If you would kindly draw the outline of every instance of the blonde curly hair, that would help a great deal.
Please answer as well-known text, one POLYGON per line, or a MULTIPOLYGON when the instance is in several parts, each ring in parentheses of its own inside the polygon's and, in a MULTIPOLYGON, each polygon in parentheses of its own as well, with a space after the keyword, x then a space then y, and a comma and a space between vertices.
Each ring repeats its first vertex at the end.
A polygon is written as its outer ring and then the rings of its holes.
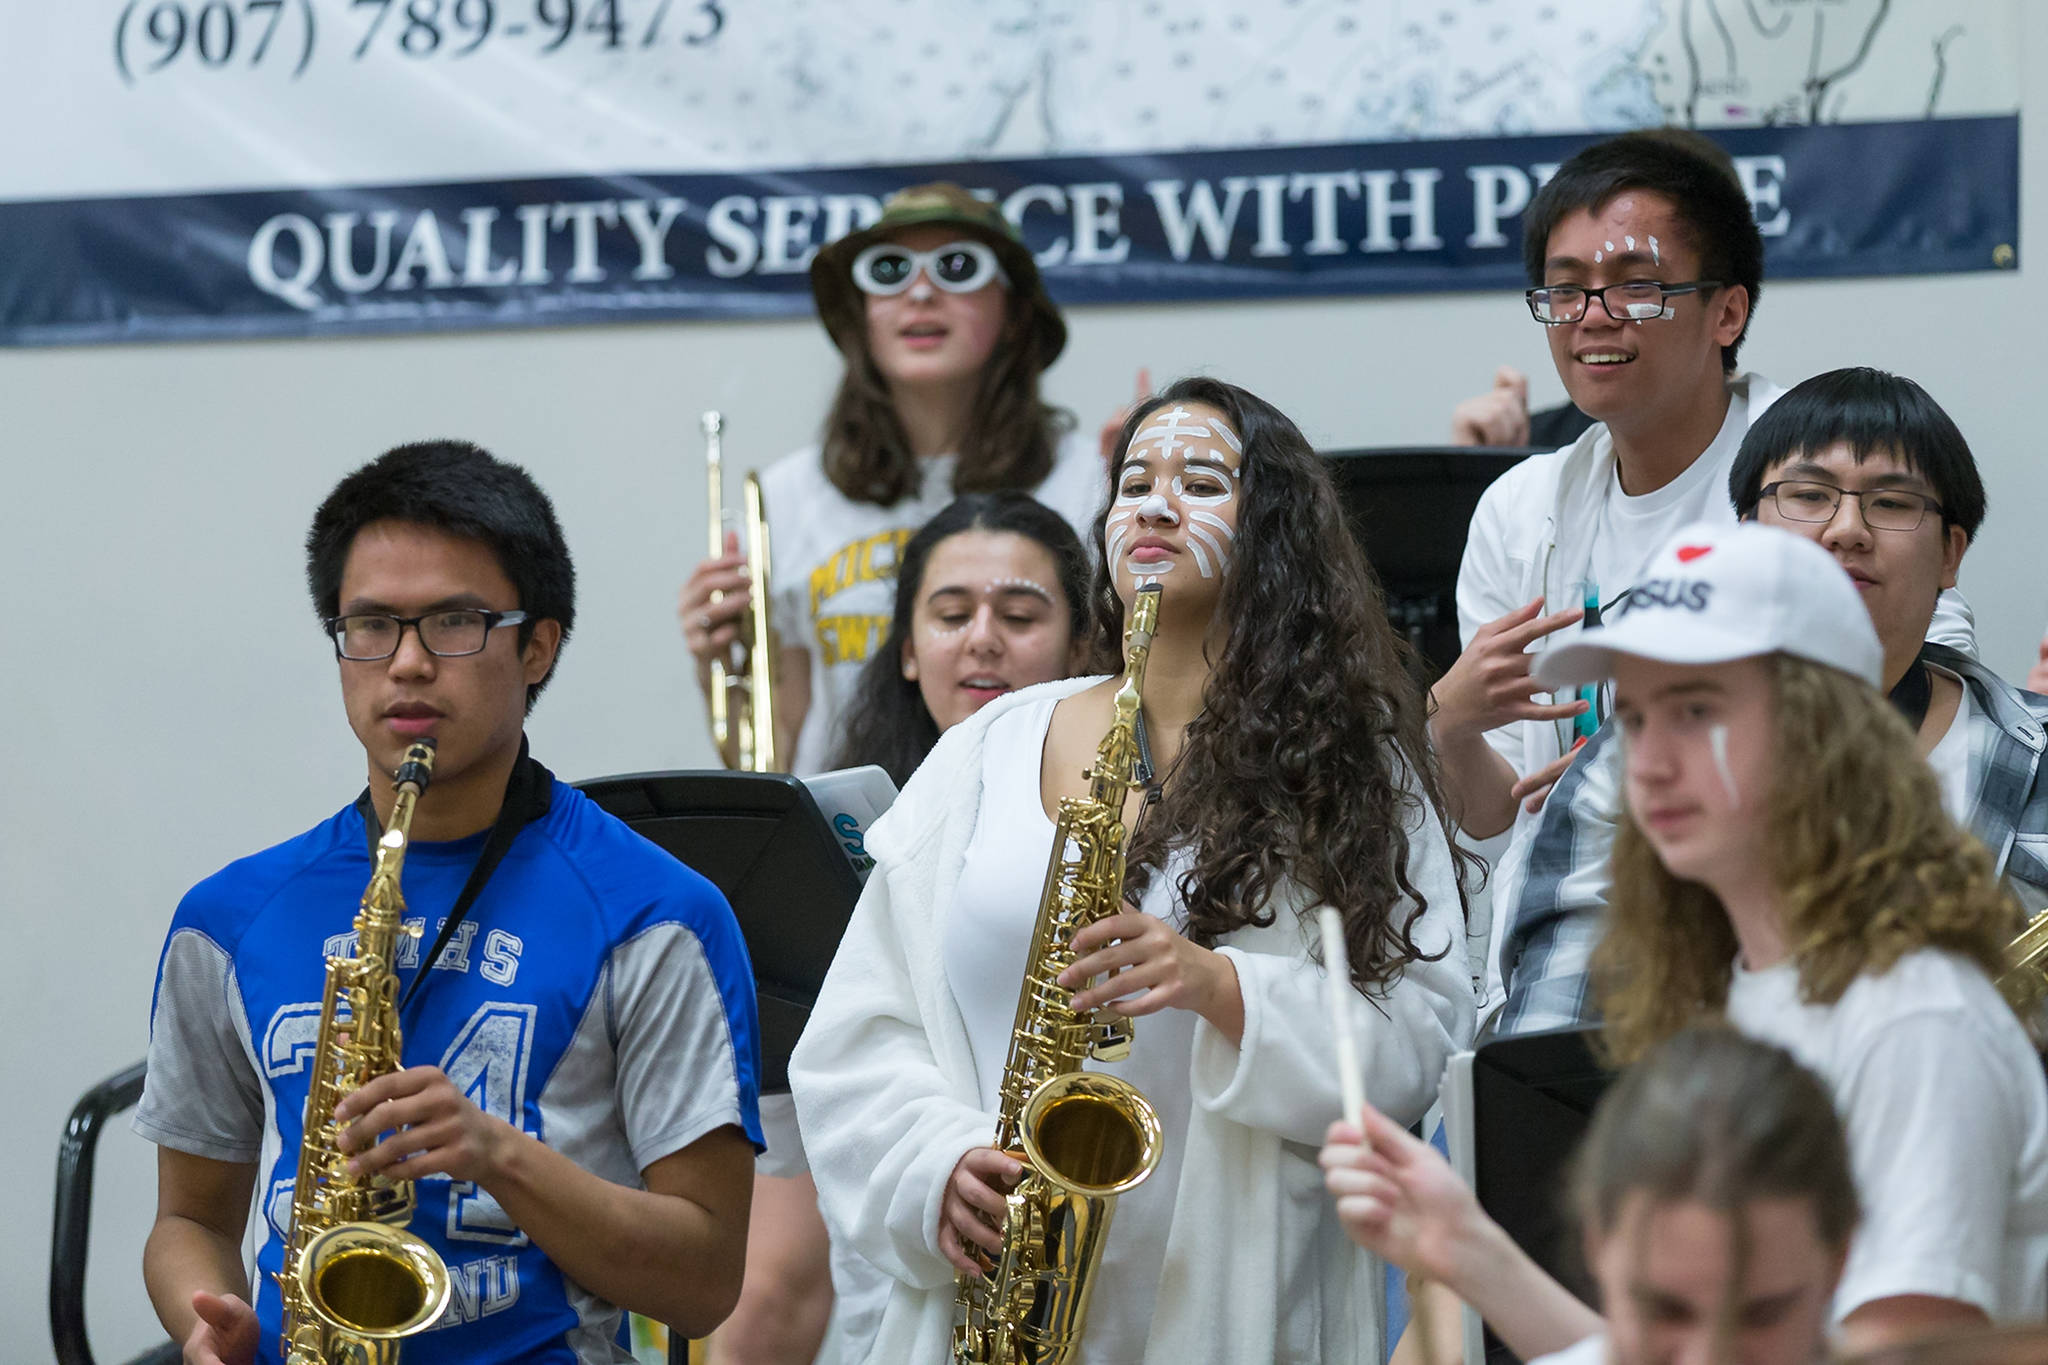
MULTIPOLYGON (((1914 733, 1877 691, 1838 670, 1783 654, 1774 656, 1775 727, 1767 856, 1803 1001, 1832 1005, 1861 974, 1882 974, 1903 957, 1922 948, 1947 950, 1975 962, 1995 982, 2004 971, 2004 951, 2025 920, 2020 906, 1997 876, 1987 850, 1946 815, 1934 773, 1916 752, 1914 733)), ((1606 930, 1591 962, 1593 995, 1604 1016, 1602 1047, 1614 1063, 1629 1063, 1688 1024, 1724 1011, 1738 944, 1721 902, 1705 885, 1672 876, 1626 810, 1613 843, 1613 886, 1606 930)), ((2023 1020, 2042 992, 2030 982, 2000 987, 2023 1020)))

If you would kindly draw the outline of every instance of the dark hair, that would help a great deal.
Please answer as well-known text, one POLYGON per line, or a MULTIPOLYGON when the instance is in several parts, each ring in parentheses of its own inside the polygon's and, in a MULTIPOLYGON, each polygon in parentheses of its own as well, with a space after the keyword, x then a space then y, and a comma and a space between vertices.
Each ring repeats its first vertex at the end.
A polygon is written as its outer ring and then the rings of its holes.
POLYGON ((1084 548, 1063 517, 1025 493, 1003 492, 965 494, 944 507, 907 542, 899 560, 893 615, 885 640, 862 668, 848 710, 850 720, 832 765, 839 768, 878 763, 901 788, 936 742, 939 732, 915 682, 903 677, 901 661, 930 554, 946 539, 971 531, 1017 534, 1038 543, 1051 555, 1067 608, 1072 639, 1080 641, 1085 632, 1089 565, 1084 548))
POLYGON ((1942 505, 1945 525, 1960 526, 1973 541, 1987 511, 1985 491, 1970 447, 1948 414, 1913 380, 1873 368, 1851 367, 1821 373, 1791 388, 1750 425, 1729 475, 1729 492, 1739 518, 1753 518, 1766 476, 1779 464, 1801 454, 1815 455, 1837 444, 1847 444, 1858 463, 1879 452, 1894 453, 1908 468, 1928 481, 1942 505))
MULTIPOLYGON (((1388 624, 1378 581, 1345 521, 1330 473, 1298 428, 1280 411, 1241 388, 1211 378, 1188 378, 1135 407, 1124 424, 1117 449, 1125 449, 1152 412, 1176 402, 1205 403, 1224 414, 1242 441, 1240 517, 1217 615, 1229 627, 1162 799, 1135 832, 1127 852, 1127 886, 1140 893, 1173 847, 1193 850, 1193 864, 1178 880, 1191 939, 1208 947, 1239 926, 1274 924, 1274 904, 1290 886, 1342 912, 1353 981, 1363 992, 1390 986, 1405 963, 1427 959, 1411 935, 1427 904, 1407 875, 1409 827, 1417 816, 1451 842, 1436 763, 1426 738, 1424 700, 1406 666, 1408 649, 1388 624), (1404 921, 1394 917, 1403 895, 1415 903, 1404 921)), ((1091 611, 1096 666, 1120 672, 1124 609, 1107 571, 1103 525, 1092 533, 1097 564, 1091 611)))
POLYGON ((1661 128, 1629 132, 1588 146, 1565 162, 1532 200, 1524 219, 1523 261, 1531 285, 1542 285, 1551 235, 1562 220, 1579 211, 1594 212, 1623 192, 1637 190, 1656 193, 1670 202, 1700 258, 1701 277, 1746 289, 1749 309, 1741 335, 1721 350, 1724 370, 1734 372, 1737 353, 1760 303, 1765 252, 1752 207, 1729 155, 1703 135, 1683 129, 1661 128))
MULTIPOLYGON (((574 623, 574 566, 550 500, 526 470, 463 440, 436 440, 397 446, 343 478, 318 508, 306 539, 307 579, 316 613, 324 619, 338 614, 341 579, 356 536, 367 525, 384 519, 416 523, 480 542, 490 550, 516 591, 518 605, 529 617, 517 630, 522 651, 540 620, 556 620, 565 643, 574 623)), ((528 710, 553 674, 528 687, 528 710)))
POLYGON ((1681 1029, 1645 1055, 1601 1098, 1571 1168, 1571 1199, 1582 1228, 1603 1234, 1613 1230, 1629 1196, 1640 1193, 1657 1202, 1696 1200, 1718 1212, 1733 1215, 1754 1200, 1781 1198, 1810 1202, 1821 1243, 1834 1250, 1846 1247, 1861 1215, 1844 1129, 1825 1084, 1780 1047, 1746 1037, 1724 1026, 1706 1025, 1681 1029))
MULTIPOLYGON (((1035 338, 1035 316, 1030 299, 1009 290, 1003 329, 983 370, 952 477, 956 493, 1035 489, 1052 469, 1056 447, 1073 423, 1071 415, 1040 400, 1039 379, 1047 362, 1035 338)), ((822 431, 822 464, 828 480, 849 499, 888 507, 919 490, 922 475, 885 379, 875 362, 864 322, 844 335, 845 367, 822 431)))

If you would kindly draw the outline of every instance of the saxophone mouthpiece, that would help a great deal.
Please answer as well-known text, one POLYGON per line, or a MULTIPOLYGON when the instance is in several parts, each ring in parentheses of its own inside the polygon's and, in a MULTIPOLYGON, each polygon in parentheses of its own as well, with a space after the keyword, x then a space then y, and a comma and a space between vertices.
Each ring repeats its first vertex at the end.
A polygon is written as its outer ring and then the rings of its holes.
POLYGON ((416 794, 424 792, 430 779, 435 759, 435 740, 430 737, 420 739, 409 746, 394 776, 394 785, 400 788, 410 785, 416 794))

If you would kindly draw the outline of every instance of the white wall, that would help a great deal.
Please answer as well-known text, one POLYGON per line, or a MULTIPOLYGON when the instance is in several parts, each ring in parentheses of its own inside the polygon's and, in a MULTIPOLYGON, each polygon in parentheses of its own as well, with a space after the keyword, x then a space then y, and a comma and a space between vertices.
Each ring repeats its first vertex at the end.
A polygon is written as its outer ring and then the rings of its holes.
MULTIPOLYGON (((337 701, 331 656, 305 601, 299 543, 314 505, 340 474, 396 442, 460 435, 529 466, 555 498, 581 571, 581 623, 532 726, 537 754, 567 778, 709 761, 672 614, 674 592, 705 539, 697 413, 725 410, 728 459, 765 460, 809 438, 837 367, 822 333, 809 321, 597 328, 385 339, 0 352, 6 471, 0 570, 12 584, 0 672, 0 915, 1 1111, 0 1308, 11 1360, 49 1360, 43 1327, 53 1151, 70 1104, 87 1085, 143 1054, 155 953, 181 890, 231 858, 299 831, 352 798, 364 775, 337 701)), ((1560 394, 1537 328, 1511 294, 1078 310, 1050 391, 1092 426, 1124 399, 1140 362, 1159 380, 1201 369, 1244 383, 1295 416, 1318 442, 1346 445, 1439 440, 1450 408, 1507 360, 1536 375, 1539 404, 1560 394)), ((2017 679, 2048 617, 2041 545, 2048 467, 2038 456, 2045 389, 2036 319, 2048 314, 2048 271, 1769 286, 1745 360, 1783 383, 1838 364, 1871 363, 1919 377, 1958 419, 1984 467, 1993 512, 1963 574, 1988 663, 2017 679)), ((153 1338, 136 1262, 153 1204, 152 1153, 122 1126, 103 1148, 90 1309, 100 1359, 123 1360, 153 1338)), ((2037 214, 2048 178, 2048 138, 2024 140, 2024 262, 2048 248, 2037 214)), ((2028 67, 2027 118, 2048 118, 2048 78, 2028 67)), ((2026 6, 2030 40, 2046 20, 2026 6)))

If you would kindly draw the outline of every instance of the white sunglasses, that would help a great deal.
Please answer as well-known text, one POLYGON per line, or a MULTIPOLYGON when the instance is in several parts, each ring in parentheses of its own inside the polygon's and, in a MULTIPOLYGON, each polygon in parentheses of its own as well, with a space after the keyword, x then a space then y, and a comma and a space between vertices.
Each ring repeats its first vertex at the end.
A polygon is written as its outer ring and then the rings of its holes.
POLYGON ((993 248, 982 242, 963 239, 919 252, 897 243, 882 242, 870 245, 856 256, 851 267, 852 280, 861 291, 871 295, 890 296, 907 290, 921 269, 937 288, 954 293, 972 292, 995 280, 1007 287, 1011 284, 993 248))

